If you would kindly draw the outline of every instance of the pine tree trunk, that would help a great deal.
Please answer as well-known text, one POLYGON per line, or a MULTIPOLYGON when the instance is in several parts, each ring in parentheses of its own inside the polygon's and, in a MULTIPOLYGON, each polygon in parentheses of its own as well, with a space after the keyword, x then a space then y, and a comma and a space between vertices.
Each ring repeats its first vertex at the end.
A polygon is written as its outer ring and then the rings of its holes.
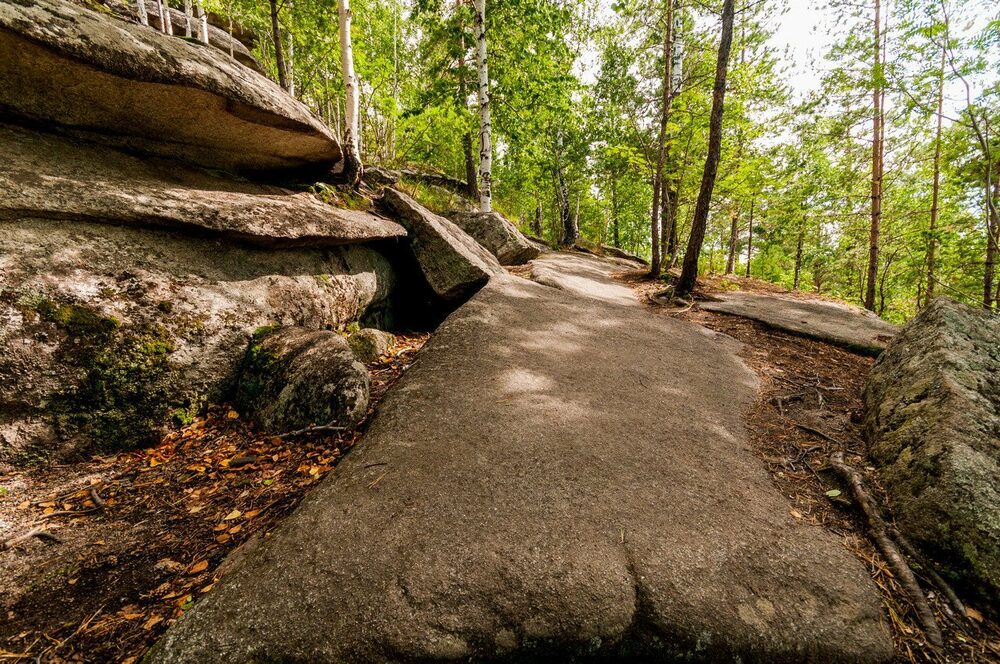
POLYGON ((934 297, 936 282, 935 270, 936 266, 937 228, 939 219, 940 169, 942 142, 943 106, 944 73, 946 50, 942 45, 937 104, 937 121, 935 139, 935 148, 933 162, 933 177, 932 202, 930 218, 926 259, 926 280, 925 305, 929 304, 934 297))
POLYGON ((804 237, 805 223, 804 219, 800 221, 798 232, 796 254, 795 261, 793 287, 793 290, 799 290, 802 264, 804 237))
POLYGON ((882 211, 883 155, 883 94, 881 80, 881 0, 875 0, 874 33, 873 100, 873 134, 872 157, 871 198, 871 218, 869 238, 869 253, 867 275, 867 284, 864 301, 865 308, 874 311, 878 273, 879 253, 879 240, 882 211))
POLYGON ((753 240, 753 225, 754 215, 755 197, 751 197, 751 202, 749 218, 748 234, 747 257, 745 275, 748 279, 751 275, 752 244, 753 240))
POLYGON ((676 187, 669 187, 667 193, 669 204, 669 233, 667 241, 667 249, 670 259, 668 269, 675 266, 678 256, 678 233, 677 229, 678 203, 679 197, 676 187))
POLYGON ((348 0, 338 0, 339 30, 341 61, 345 91, 345 123, 343 151, 344 155, 344 164, 343 175, 348 183, 356 186, 359 182, 363 171, 360 154, 359 104, 358 97, 358 86, 354 68, 353 53, 351 37, 351 24, 352 14, 348 0))
POLYGON ((727 260, 725 272, 726 275, 733 274, 735 269, 735 264, 736 250, 738 239, 738 229, 739 215, 738 210, 734 209, 730 213, 731 219, 730 234, 729 239, 727 260))
POLYGON ((478 94, 480 125, 480 156, 479 169, 480 189, 479 194, 481 212, 490 212, 492 208, 492 158, 491 125, 489 91, 489 82, 487 62, 486 19, 485 21, 486 0, 474 0, 476 23, 478 83, 478 94))
POLYGON ((733 34, 733 25, 735 10, 735 0, 724 0, 722 16, 722 32, 718 54, 709 127, 709 140, 708 149, 701 186, 696 204, 690 237, 684 259, 682 273, 675 291, 678 296, 689 296, 695 285, 698 274, 699 255, 704 241, 710 204, 718 169, 721 151, 722 125, 727 72, 733 34))
POLYGON ((269 0, 271 23, 272 36, 275 52, 275 59, 279 85, 287 91, 288 87, 287 77, 285 68, 283 48, 281 41, 280 28, 278 12, 279 12, 276 0, 269 0))
POLYGON ((667 0, 667 4, 664 25, 664 34, 662 47, 663 73, 661 84, 661 106, 656 169, 653 185, 654 189, 651 217, 651 262, 650 275, 655 278, 661 274, 661 234, 663 222, 662 208, 665 201, 664 190, 664 169, 666 153, 666 138, 670 104, 671 100, 672 64, 673 0, 667 0))

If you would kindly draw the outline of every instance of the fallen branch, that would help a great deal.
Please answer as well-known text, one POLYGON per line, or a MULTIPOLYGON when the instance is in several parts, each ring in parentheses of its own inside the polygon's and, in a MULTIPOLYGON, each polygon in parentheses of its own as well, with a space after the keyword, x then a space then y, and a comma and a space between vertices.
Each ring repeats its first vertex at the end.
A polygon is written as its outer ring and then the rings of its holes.
POLYGON ((45 530, 43 526, 35 526, 25 533, 14 537, 0 543, 0 550, 6 550, 11 548, 22 541, 26 541, 34 537, 47 540, 57 544, 62 543, 61 539, 45 530))
POLYGON ((40 518, 44 520, 57 517, 66 516, 80 516, 92 513, 98 510, 100 508, 96 507, 79 510, 62 510, 51 512, 47 514, 43 514, 40 518))
POLYGON ((830 456, 830 467, 848 486, 853 499, 866 518, 868 529, 873 541, 886 560, 909 597, 919 620, 931 644, 938 647, 943 646, 943 637, 925 596, 911 569, 890 537, 886 524, 873 500, 864 487, 860 474, 852 467, 846 464, 842 452, 836 452, 830 456))
POLYGON ((822 431, 796 421, 794 423, 796 427, 841 447, 845 447, 845 444, 830 436, 822 431))
POLYGON ((348 430, 346 427, 330 425, 314 425, 297 430, 284 433, 279 435, 278 438, 285 440, 293 438, 311 435, 318 435, 332 433, 340 433, 348 430))

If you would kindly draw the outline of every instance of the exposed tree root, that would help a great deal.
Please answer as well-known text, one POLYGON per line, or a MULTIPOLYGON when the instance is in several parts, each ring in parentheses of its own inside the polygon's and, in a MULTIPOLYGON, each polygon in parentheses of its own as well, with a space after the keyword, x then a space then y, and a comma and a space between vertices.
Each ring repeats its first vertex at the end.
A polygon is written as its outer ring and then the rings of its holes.
POLYGON ((926 597, 912 571, 889 534, 888 528, 873 500, 865 488, 860 474, 852 467, 845 464, 843 452, 835 452, 830 457, 830 467, 847 485, 854 501, 864 514, 872 540, 885 558, 909 597, 911 602, 930 643, 937 647, 943 647, 943 637, 926 597))

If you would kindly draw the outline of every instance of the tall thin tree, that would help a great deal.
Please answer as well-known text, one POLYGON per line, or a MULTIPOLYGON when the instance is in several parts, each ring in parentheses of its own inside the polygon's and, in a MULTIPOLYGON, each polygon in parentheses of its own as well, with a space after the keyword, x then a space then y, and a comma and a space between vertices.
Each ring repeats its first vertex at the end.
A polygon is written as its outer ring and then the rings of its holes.
POLYGON ((662 45, 663 73, 661 87, 661 101, 656 168, 653 180, 653 201, 651 217, 651 264, 650 273, 654 278, 659 276, 661 272, 662 249, 661 243, 666 232, 668 209, 667 205, 664 168, 666 153, 667 128, 671 98, 672 75, 673 7, 673 0, 666 0, 663 22, 663 40, 662 45))
POLYGON ((879 242, 882 212, 884 141, 884 90, 882 65, 881 0, 874 0, 874 37, 872 83, 873 96, 871 202, 871 214, 869 238, 869 252, 864 306, 869 310, 875 311, 876 283, 878 277, 879 255, 879 242))
POLYGON ((339 32, 341 63, 345 92, 344 161, 343 175, 348 183, 355 185, 359 183, 363 170, 359 146, 359 112, 358 85, 354 67, 351 33, 352 12, 348 0, 338 0, 339 32))
POLYGON ((937 231, 940 212, 939 208, 943 117, 943 110, 946 48, 942 43, 937 99, 935 144, 933 162, 933 172, 932 201, 928 233, 928 241, 926 257, 926 274, 927 282, 925 296, 925 305, 930 303, 935 296, 936 276, 936 263, 937 231))
POLYGON ((492 212, 492 150, 489 82, 487 59, 486 18, 486 0, 474 0, 475 12, 475 25, 477 44, 478 96, 480 123, 480 157, 479 168, 480 190, 480 208, 482 212, 492 212))
POLYGON ((683 263, 682 273, 675 290, 677 296, 688 296, 696 284, 698 273, 699 257, 704 240, 711 200, 718 169, 721 151, 723 110, 729 59, 732 43, 735 8, 735 0, 724 0, 722 15, 722 31, 718 53, 709 126, 709 135, 708 148, 699 195, 697 199, 689 240, 683 263))
POLYGON ((276 0, 269 0, 270 13, 272 37, 275 54, 275 59, 279 84, 283 89, 288 90, 288 78, 286 73, 280 28, 279 17, 279 7, 276 0))

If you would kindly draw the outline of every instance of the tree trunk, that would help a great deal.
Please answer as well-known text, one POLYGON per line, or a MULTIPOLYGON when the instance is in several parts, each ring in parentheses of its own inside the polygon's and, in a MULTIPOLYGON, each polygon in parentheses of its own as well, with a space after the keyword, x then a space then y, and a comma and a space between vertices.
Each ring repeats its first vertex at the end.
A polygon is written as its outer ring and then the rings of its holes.
POLYGON ((933 298, 936 284, 936 255, 937 239, 936 235, 939 218, 940 174, 942 143, 944 71, 946 50, 942 45, 939 82, 938 80, 937 117, 933 166, 932 204, 930 216, 926 262, 926 283, 925 305, 929 304, 933 298))
POLYGON ((578 237, 578 231, 573 218, 569 198, 569 193, 563 170, 561 164, 557 164, 556 170, 557 186, 557 193, 562 231, 561 243, 570 246, 576 244, 578 237))
POLYGON ((475 200, 479 198, 479 190, 477 182, 478 177, 476 163, 473 148, 473 137, 471 132, 466 132, 463 136, 463 148, 465 165, 466 187, 466 192, 469 197, 475 200))
POLYGON ((798 232, 796 254, 795 261, 793 287, 793 290, 799 290, 800 282, 802 263, 805 223, 804 219, 800 221, 798 232))
POLYGON ((209 44, 209 34, 207 14, 202 4, 201 0, 197 0, 196 4, 199 21, 199 38, 205 45, 209 44))
POLYGON ((149 25, 148 15, 147 10, 145 4, 145 0, 137 0, 137 8, 139 20, 142 25, 149 25))
POLYGON ((749 218, 748 235, 747 258, 745 275, 748 279, 751 275, 752 244, 753 238, 753 223, 754 215, 755 197, 751 197, 751 202, 749 218))
POLYGON ((474 0, 476 23, 478 86, 478 94, 480 125, 480 161, 479 165, 480 185, 479 199, 481 211, 489 213, 492 209, 492 159, 491 126, 489 91, 489 83, 487 61, 486 20, 485 22, 486 0, 474 0))
MULTIPOLYGON (((471 131, 466 131, 462 138, 465 165, 466 191, 468 196, 475 200, 479 200, 479 191, 477 167, 473 150, 473 137, 471 131)), ((465 57, 466 51, 465 28, 464 22, 459 25, 460 32, 459 69, 459 83, 457 104, 463 115, 468 111, 467 103, 468 99, 466 76, 466 62, 465 57)), ((461 7, 462 0, 456 0, 456 10, 461 7)))
POLYGON ((675 292, 681 296, 689 295, 695 286, 698 274, 699 256, 704 239, 712 194, 718 169, 721 150, 723 112, 728 64, 732 42, 735 0, 724 0, 722 16, 722 32, 718 54, 709 129, 709 142, 701 186, 696 204, 690 237, 684 259, 682 273, 675 292))
POLYGON ((669 187, 667 193, 669 204, 669 235, 667 243, 667 248, 670 259, 668 268, 673 268, 677 262, 678 236, 677 228, 678 206, 679 195, 676 187, 669 187))
POLYGON ((287 72, 288 90, 290 95, 294 97, 296 93, 295 86, 294 48, 294 33, 290 31, 287 32, 288 50, 287 72))
POLYGON ((651 262, 650 275, 655 278, 661 274, 661 224, 665 224, 661 209, 666 201, 664 194, 664 169, 666 153, 666 139, 669 110, 671 101, 672 61, 673 0, 667 0, 662 49, 663 73, 661 84, 661 106, 656 169, 653 185, 653 208, 651 214, 651 262))
POLYGON ((735 269, 735 262, 736 250, 738 239, 738 228, 739 214, 737 209, 730 210, 731 222, 727 260, 725 272, 726 275, 733 274, 735 269))
POLYGON ((275 50, 275 59, 279 85, 287 91, 288 87, 287 77, 285 68, 284 55, 280 33, 279 12, 276 0, 269 0, 271 22, 272 38, 275 50))
POLYGON ((543 220, 543 212, 541 200, 539 198, 536 202, 536 206, 535 215, 532 228, 532 232, 536 237, 541 238, 542 236, 543 220))
POLYGON ((185 38, 192 38, 192 5, 191 0, 184 0, 185 28, 185 38))
POLYGON ((351 24, 352 14, 348 0, 338 0, 339 30, 341 61, 345 91, 345 124, 343 153, 344 151, 344 165, 343 174, 347 182, 356 186, 360 181, 363 170, 359 147, 359 116, 358 87, 354 67, 351 37, 351 24))
POLYGON ((1000 216, 997 209, 996 202, 1000 197, 1000 160, 995 167, 996 174, 991 187, 986 190, 988 216, 987 225, 987 248, 984 275, 984 293, 983 306, 991 309, 993 302, 993 280, 995 276, 995 268, 1000 240, 1000 216))
POLYGON ((617 181, 613 176, 611 179, 611 200, 612 208, 611 212, 612 220, 612 245, 616 248, 621 248, 620 234, 619 215, 617 195, 617 181))
POLYGON ((883 96, 881 80, 882 74, 881 59, 881 0, 875 0, 874 34, 873 95, 873 132, 871 194, 871 218, 869 240, 869 253, 867 275, 867 285, 864 300, 865 308, 874 311, 878 273, 879 251, 879 240, 882 211, 883 153, 883 96))

